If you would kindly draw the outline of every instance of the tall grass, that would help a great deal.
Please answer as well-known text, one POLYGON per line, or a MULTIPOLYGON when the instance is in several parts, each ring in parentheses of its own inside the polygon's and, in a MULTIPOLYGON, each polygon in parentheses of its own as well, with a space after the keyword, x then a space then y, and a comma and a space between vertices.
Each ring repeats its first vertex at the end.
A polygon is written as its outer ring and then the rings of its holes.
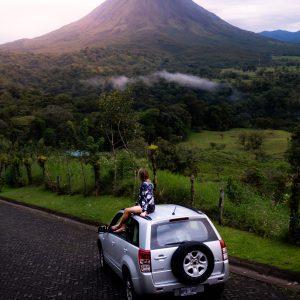
MULTIPOLYGON (((241 204, 232 203, 226 196, 224 212, 225 224, 248 231, 253 232, 265 237, 280 238, 284 238, 288 228, 289 218, 287 205, 283 204, 273 205, 269 198, 260 195, 254 192, 248 186, 242 186, 243 196, 241 204)), ((189 178, 179 175, 173 174, 167 171, 160 171, 158 175, 159 191, 164 202, 182 204, 191 204, 190 187, 189 178)), ((196 184, 196 189, 195 206, 215 219, 217 219, 220 188, 225 186, 225 182, 198 182, 196 184)))
MULTIPOLYGON (((243 151, 237 142, 237 138, 242 129, 238 129, 224 133, 203 131, 202 133, 193 133, 187 144, 199 146, 201 172, 195 184, 195 206, 217 219, 220 188, 226 186, 226 179, 230 176, 237 178, 247 169, 254 167, 263 170, 287 168, 287 164, 283 159, 282 152, 284 152, 287 146, 288 133, 283 131, 263 131, 268 138, 263 148, 271 158, 263 162, 254 159, 253 154, 243 151), (226 144, 223 150, 210 149, 210 142, 226 144)), ((286 203, 274 206, 269 198, 260 194, 249 186, 240 184, 241 200, 234 204, 226 196, 224 214, 225 224, 234 227, 259 234, 264 237, 283 238, 288 230, 289 215, 286 203)), ((46 180, 56 182, 58 178, 63 191, 72 194, 80 194, 91 195, 94 188, 94 176, 92 166, 82 162, 77 158, 67 157, 65 153, 56 152, 48 155, 46 163, 46 180)), ((136 170, 140 167, 149 167, 146 159, 138 159, 124 152, 120 151, 117 162, 118 176, 117 188, 113 191, 113 162, 109 154, 105 154, 101 159, 101 193, 106 195, 125 196, 134 201, 137 197, 139 186, 139 182, 136 176, 136 170)), ((158 201, 164 203, 191 204, 190 181, 188 177, 166 171, 158 171, 158 201)), ((32 169, 34 182, 39 185, 43 183, 42 171, 37 162, 33 162, 32 169)), ((24 186, 28 184, 25 167, 21 167, 21 180, 24 186)))

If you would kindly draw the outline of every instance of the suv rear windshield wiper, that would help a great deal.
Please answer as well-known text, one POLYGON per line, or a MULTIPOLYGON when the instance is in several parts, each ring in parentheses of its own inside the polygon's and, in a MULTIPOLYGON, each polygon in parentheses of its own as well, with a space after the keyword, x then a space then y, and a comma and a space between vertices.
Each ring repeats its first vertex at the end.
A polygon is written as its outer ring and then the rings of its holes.
POLYGON ((182 244, 185 242, 183 241, 182 242, 178 242, 168 243, 164 245, 166 246, 177 245, 182 244))

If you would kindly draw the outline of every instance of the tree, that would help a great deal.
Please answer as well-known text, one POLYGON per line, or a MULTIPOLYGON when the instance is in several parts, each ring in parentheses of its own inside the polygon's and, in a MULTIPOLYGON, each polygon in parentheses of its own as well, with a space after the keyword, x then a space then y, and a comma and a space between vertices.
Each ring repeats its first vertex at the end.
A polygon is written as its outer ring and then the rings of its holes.
POLYGON ((265 139, 265 137, 262 133, 256 132, 252 132, 248 134, 248 149, 251 151, 257 151, 261 150, 263 143, 265 139))
POLYGON ((178 165, 178 170, 189 177, 190 179, 190 194, 191 196, 190 201, 192 206, 196 205, 195 204, 195 180, 198 176, 200 171, 199 166, 200 159, 197 148, 182 146, 176 148, 177 161, 176 165, 178 165))
POLYGON ((42 170, 42 178, 44 183, 46 183, 46 160, 47 162, 46 149, 47 151, 44 141, 44 139, 40 139, 37 144, 37 160, 38 164, 42 170))
POLYGON ((238 142, 243 146, 244 150, 253 152, 260 151, 262 150, 262 146, 265 139, 265 135, 259 132, 244 132, 238 135, 238 142))
POLYGON ((246 149, 247 133, 243 132, 239 134, 238 139, 239 142, 243 147, 245 151, 246 149))
POLYGON ((143 127, 144 134, 145 138, 148 143, 152 143, 157 139, 158 133, 157 128, 159 123, 159 119, 160 113, 159 109, 149 109, 141 113, 140 120, 143 127))
POLYGON ((32 170, 32 162, 33 162, 31 157, 30 154, 26 154, 24 158, 23 159, 23 163, 26 169, 26 172, 28 180, 29 185, 32 185, 33 181, 32 170))
POLYGON ((77 148, 76 150, 79 150, 79 158, 82 175, 83 183, 83 193, 86 197, 87 193, 87 183, 86 174, 84 169, 84 165, 86 162, 85 158, 87 153, 85 153, 86 151, 87 140, 89 135, 89 126, 88 119, 84 118, 81 122, 78 131, 75 135, 76 137, 75 142, 76 140, 75 144, 77 148))
POLYGON ((104 142, 104 138, 99 135, 94 137, 90 135, 90 128, 92 127, 89 120, 86 118, 81 121, 77 134, 75 138, 77 144, 77 148, 80 152, 80 160, 83 177, 84 183, 84 194, 87 194, 86 177, 83 165, 84 163, 89 164, 92 166, 94 174, 94 192, 96 196, 99 196, 101 191, 101 182, 100 184, 101 178, 101 162, 100 160, 101 156, 101 152, 103 149, 104 142))
POLYGON ((153 145, 148 146, 148 155, 152 166, 153 176, 154 191, 156 194, 157 190, 157 154, 159 147, 157 145, 151 144, 153 145))
POLYGON ((118 91, 114 91, 110 93, 104 93, 100 98, 99 104, 100 112, 100 125, 108 143, 109 143, 113 156, 114 164, 114 182, 113 187, 114 191, 116 190, 117 176, 117 150, 123 148, 128 151, 128 142, 136 138, 139 134, 139 126, 138 122, 137 115, 133 109, 133 101, 129 92, 129 91, 122 92, 118 91))
POLYGON ((88 162, 93 166, 95 184, 94 186, 95 196, 99 196, 100 194, 101 188, 100 177, 101 173, 100 152, 101 151, 103 146, 104 141, 103 137, 96 140, 91 136, 90 135, 87 139, 87 144, 86 148, 88 153, 88 162))
POLYGON ((294 172, 297 171, 298 168, 300 168, 300 126, 298 126, 294 131, 292 135, 288 151, 287 152, 287 158, 294 172))
POLYGON ((10 184, 17 187, 21 185, 21 168, 22 158, 17 144, 14 144, 11 150, 10 154, 10 158, 11 172, 12 170, 11 176, 11 180, 10 184))

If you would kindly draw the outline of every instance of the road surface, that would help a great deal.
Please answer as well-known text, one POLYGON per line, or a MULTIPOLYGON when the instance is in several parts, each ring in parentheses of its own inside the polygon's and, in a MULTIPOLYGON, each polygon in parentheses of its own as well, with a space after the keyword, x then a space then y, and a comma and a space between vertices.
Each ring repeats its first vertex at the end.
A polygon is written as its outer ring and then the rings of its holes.
MULTIPOLYGON (((0 299, 6 300, 13 299, 124 299, 120 281, 111 271, 104 273, 99 268, 97 247, 96 242, 97 234, 95 228, 84 225, 24 207, 13 205, 0 201, 0 299)), ((274 286, 238 275, 232 275, 226 288, 223 299, 253 300, 258 299, 297 299, 296 295, 274 286)))

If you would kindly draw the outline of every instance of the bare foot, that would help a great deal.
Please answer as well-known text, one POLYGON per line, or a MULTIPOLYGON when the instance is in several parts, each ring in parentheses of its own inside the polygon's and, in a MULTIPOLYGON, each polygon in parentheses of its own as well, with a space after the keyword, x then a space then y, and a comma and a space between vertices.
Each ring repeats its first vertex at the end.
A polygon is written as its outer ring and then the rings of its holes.
POLYGON ((120 225, 118 224, 111 227, 112 232, 113 231, 115 231, 119 229, 120 227, 120 225))
POLYGON ((117 233, 122 233, 126 231, 126 225, 122 225, 122 226, 113 232, 117 233))

